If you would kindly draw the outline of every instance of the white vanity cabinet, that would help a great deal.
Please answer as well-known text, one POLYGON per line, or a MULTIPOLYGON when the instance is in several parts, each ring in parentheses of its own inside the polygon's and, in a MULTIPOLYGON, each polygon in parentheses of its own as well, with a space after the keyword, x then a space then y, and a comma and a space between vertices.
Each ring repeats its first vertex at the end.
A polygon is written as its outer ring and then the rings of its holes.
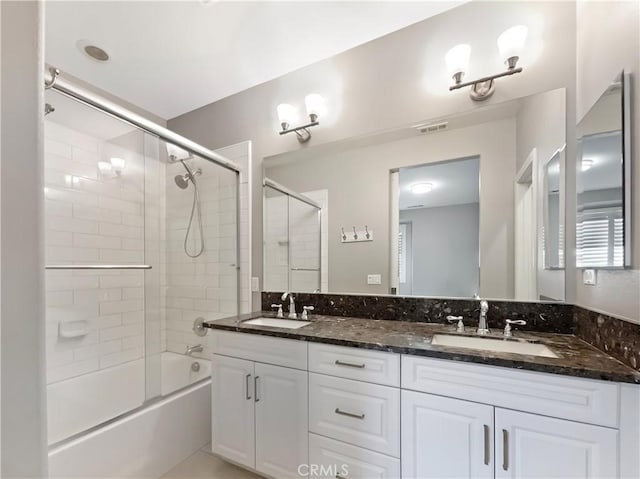
POLYGON ((419 479, 464 478, 485 479, 492 478, 494 473, 493 436, 494 410, 492 406, 411 391, 402 391, 402 479, 419 479))
POLYGON ((297 473, 299 465, 308 463, 308 374, 306 370, 306 343, 274 338, 263 338, 247 334, 215 333, 214 338, 214 354, 212 360, 212 451, 222 457, 268 476, 285 479, 302 477, 297 473), (301 367, 296 369, 275 364, 264 364, 256 360, 265 358, 265 350, 270 351, 266 356, 272 361, 301 367), (217 354, 220 350, 227 353, 235 347, 235 353, 250 358, 253 354, 256 361, 217 354), (251 349, 259 341, 259 347, 251 349), (299 362, 296 358, 305 358, 299 362))

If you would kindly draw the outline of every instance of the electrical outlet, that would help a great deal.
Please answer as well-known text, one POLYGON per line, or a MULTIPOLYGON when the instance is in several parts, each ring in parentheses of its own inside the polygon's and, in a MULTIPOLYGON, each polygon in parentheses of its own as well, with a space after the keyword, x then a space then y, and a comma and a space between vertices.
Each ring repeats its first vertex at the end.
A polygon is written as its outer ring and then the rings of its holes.
POLYGON ((597 283, 597 277, 596 270, 592 269, 586 269, 584 270, 583 271, 583 283, 586 285, 596 285, 597 283))
POLYGON ((381 275, 379 274, 369 274, 367 277, 367 284, 372 285, 380 285, 381 283, 381 275))

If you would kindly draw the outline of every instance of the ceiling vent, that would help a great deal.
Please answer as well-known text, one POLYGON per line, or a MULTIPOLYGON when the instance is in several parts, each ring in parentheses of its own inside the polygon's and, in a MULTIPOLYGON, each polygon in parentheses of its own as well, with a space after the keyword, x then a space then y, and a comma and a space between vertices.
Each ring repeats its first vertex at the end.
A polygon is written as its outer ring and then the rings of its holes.
POLYGON ((443 131, 447 129, 448 125, 447 121, 442 122, 427 124, 422 124, 416 125, 412 127, 421 133, 434 133, 443 131))

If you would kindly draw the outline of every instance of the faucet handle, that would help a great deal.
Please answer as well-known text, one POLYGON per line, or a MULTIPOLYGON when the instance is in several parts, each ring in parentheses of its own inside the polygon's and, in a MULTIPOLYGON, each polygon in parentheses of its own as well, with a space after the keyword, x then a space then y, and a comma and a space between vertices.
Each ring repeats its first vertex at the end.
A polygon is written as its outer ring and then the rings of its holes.
POLYGON ((457 321, 457 323, 456 332, 461 333, 465 332, 463 320, 463 316, 454 316, 450 315, 446 317, 447 321, 451 323, 457 321))
POLYGON ((276 316, 278 318, 282 318, 284 317, 283 313, 282 304, 272 304, 271 307, 272 309, 278 308, 278 310, 276 316))
POLYGON ((303 310, 301 315, 301 319, 305 320, 308 319, 308 311, 312 311, 315 309, 314 306, 303 306, 303 310))
POLYGON ((521 320, 515 320, 507 319, 506 318, 505 323, 504 334, 503 332, 504 337, 512 337, 512 331, 511 324, 521 325, 525 325, 527 321, 521 320))

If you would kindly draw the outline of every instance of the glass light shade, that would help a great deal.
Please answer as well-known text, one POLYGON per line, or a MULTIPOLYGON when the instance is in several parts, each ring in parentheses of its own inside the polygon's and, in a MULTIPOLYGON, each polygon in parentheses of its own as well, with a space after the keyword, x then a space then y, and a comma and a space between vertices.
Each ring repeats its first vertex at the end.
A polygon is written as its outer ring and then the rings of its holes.
POLYGON ((434 186, 430 183, 415 183, 410 187, 413 194, 424 194, 432 191, 433 187, 434 186))
POLYGON ((503 32, 498 38, 497 43, 501 58, 505 61, 513 57, 520 57, 524 47, 528 31, 528 27, 523 25, 519 25, 510 28, 503 32))
POLYGON ((98 167, 100 174, 107 174, 111 172, 112 170, 112 164, 109 162, 103 161, 99 161, 98 163, 98 167))
POLYGON ((121 158, 115 157, 110 158, 110 162, 114 171, 119 172, 120 172, 124 169, 125 165, 125 160, 121 158))
POLYGON ((166 147, 167 153, 169 157, 173 157, 176 161, 177 160, 185 159, 189 157, 189 153, 185 150, 175 145, 170 143, 166 143, 166 147))
POLYGON ((581 171, 585 171, 590 170, 594 163, 593 159, 585 158, 581 160, 581 171))
POLYGON ((469 61, 471 48, 469 44, 460 44, 450 49, 445 56, 446 66, 451 77, 458 73, 465 73, 467 69, 469 61))
POLYGON ((277 112, 280 123, 289 125, 294 122, 295 113, 295 109, 291 105, 287 104, 279 104, 277 107, 277 112))
POLYGON ((309 115, 313 115, 320 116, 322 108, 323 108, 324 100, 321 95, 315 94, 310 94, 305 97, 305 103, 308 116, 309 115))

